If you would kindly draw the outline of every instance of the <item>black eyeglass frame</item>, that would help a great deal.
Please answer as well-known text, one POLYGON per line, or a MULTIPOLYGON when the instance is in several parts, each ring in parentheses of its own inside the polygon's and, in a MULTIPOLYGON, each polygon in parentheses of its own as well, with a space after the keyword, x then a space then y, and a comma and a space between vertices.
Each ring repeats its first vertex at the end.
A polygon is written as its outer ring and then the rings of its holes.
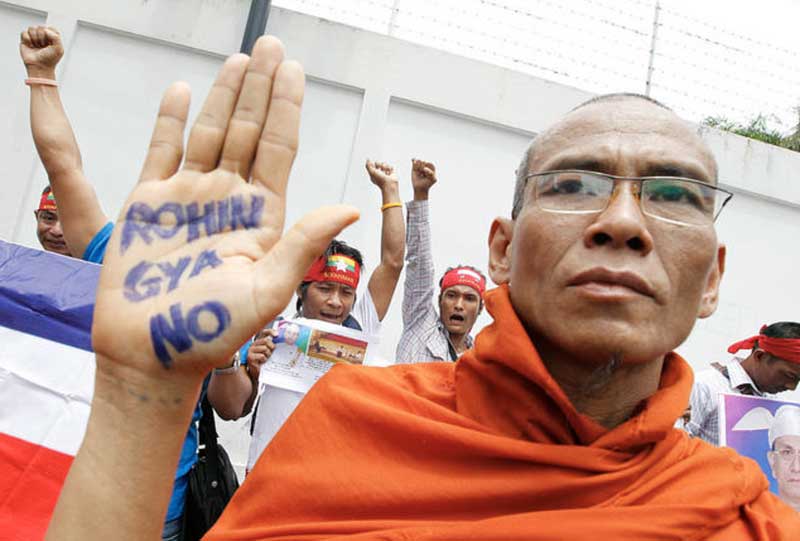
MULTIPOLYGON (((662 176, 632 177, 618 176, 592 171, 573 169, 565 169, 563 170, 551 170, 528 174, 524 178, 526 188, 530 179, 536 177, 543 177, 547 175, 569 173, 587 174, 612 180, 616 186, 616 181, 631 181, 639 183, 638 197, 640 208, 643 214, 665 222, 691 227, 701 227, 714 224, 724 208, 734 196, 732 192, 706 182, 684 177, 662 176), (694 224, 668 218, 651 213, 646 210, 641 196, 643 183, 650 181, 658 181, 674 180, 696 184, 714 191, 716 199, 717 194, 724 194, 725 198, 716 210, 709 224, 694 224)), ((602 209, 596 210, 559 210, 544 208, 538 202, 537 191, 533 193, 538 207, 546 212, 561 214, 598 214, 604 212, 608 207, 610 199, 602 209)))

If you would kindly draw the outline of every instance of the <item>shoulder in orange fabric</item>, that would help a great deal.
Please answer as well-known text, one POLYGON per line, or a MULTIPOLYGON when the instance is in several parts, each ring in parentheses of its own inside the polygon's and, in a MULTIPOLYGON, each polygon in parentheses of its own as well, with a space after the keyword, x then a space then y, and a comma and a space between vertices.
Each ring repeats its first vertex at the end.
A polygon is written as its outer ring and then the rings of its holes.
POLYGON ((486 304, 496 321, 478 336, 476 345, 455 364, 435 363, 379 368, 342 366, 334 368, 312 390, 272 442, 207 539, 332 539, 500 540, 605 539, 636 541, 645 539, 788 540, 800 530, 800 516, 769 493, 767 481, 756 464, 727 449, 716 448, 671 427, 684 408, 691 385, 690 368, 674 353, 667 358, 659 389, 632 419, 609 431, 577 412, 549 375, 510 305, 506 287, 489 293, 486 304))

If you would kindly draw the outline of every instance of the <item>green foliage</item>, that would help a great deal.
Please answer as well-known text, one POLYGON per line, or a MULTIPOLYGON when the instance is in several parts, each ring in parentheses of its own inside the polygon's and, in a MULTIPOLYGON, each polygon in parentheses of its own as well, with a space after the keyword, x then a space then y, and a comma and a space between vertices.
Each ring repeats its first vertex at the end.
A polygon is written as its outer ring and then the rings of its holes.
MULTIPOLYGON (((760 114, 746 124, 736 122, 721 116, 709 117, 705 118, 702 122, 703 125, 738 134, 749 138, 754 139, 795 151, 800 151, 800 121, 789 135, 785 135, 776 129, 769 127, 767 123, 769 118, 762 114, 760 114)), ((797 109, 799 115, 800 113, 800 108, 797 109)))

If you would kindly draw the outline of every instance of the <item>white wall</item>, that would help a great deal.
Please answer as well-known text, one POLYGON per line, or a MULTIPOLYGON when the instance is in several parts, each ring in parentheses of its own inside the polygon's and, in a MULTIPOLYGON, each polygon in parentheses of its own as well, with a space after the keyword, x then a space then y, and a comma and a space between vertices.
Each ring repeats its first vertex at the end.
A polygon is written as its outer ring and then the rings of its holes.
MULTIPOLYGON (((514 171, 527 140, 590 95, 586 92, 483 63, 273 7, 267 30, 284 40, 289 56, 301 61, 310 75, 301 129, 301 146, 289 189, 288 224, 321 203, 343 201, 362 208, 362 220, 342 236, 364 250, 367 266, 374 269, 379 250, 380 198, 362 168, 367 156, 398 165, 403 199, 410 199, 409 163, 412 156, 436 161, 440 179, 432 194, 435 261, 438 272, 455 263, 468 263, 486 269, 488 224, 495 215, 509 215, 514 171)), ((250 3, 245 0, 152 0, 146 3, 133 0, 17 0, 0 4, 0 91, 4 97, 0 111, 9 129, 0 131, 0 162, 5 165, 0 204, 0 237, 36 247, 33 209, 46 178, 35 157, 27 120, 28 100, 17 50, 18 34, 25 26, 45 21, 62 29, 68 50, 60 72, 64 101, 77 133, 87 171, 109 215, 115 214, 137 177, 161 91, 173 80, 185 79, 193 86, 195 113, 223 57, 238 50, 250 3)), ((680 349, 697 368, 726 357, 725 346, 756 331, 762 322, 797 318, 798 295, 793 281, 798 261, 796 245, 800 234, 800 185, 793 176, 800 170, 800 155, 719 132, 704 133, 720 160, 722 182, 738 193, 718 224, 719 235, 728 244, 728 264, 718 314, 698 324, 690 339, 680 349)), ((244 422, 224 424, 223 432, 237 464, 245 459, 247 436, 244 422)), ((381 354, 390 358, 401 329, 397 296, 386 322, 381 354)))

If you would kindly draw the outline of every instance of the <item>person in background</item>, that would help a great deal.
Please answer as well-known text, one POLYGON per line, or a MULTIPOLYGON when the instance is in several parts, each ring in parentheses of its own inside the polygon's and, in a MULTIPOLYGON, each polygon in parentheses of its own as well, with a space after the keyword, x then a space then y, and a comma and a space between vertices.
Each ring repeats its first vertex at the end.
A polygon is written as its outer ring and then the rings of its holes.
POLYGON ((44 250, 67 256, 72 256, 65 241, 58 213, 58 209, 50 187, 48 185, 42 192, 38 208, 34 213, 37 223, 37 236, 41 245, 44 250))
POLYGON ((75 136, 61 101, 56 76, 56 68, 64 53, 61 36, 57 29, 47 26, 33 26, 22 32, 20 40, 20 54, 28 75, 26 83, 30 88, 30 122, 33 137, 37 151, 48 176, 50 186, 58 206, 60 222, 66 244, 72 256, 100 264, 112 230, 112 225, 102 209, 94 188, 84 175, 81 154, 75 136))
POLYGON ((733 357, 727 364, 712 363, 712 368, 700 371, 696 375, 689 402, 690 417, 684 428, 691 435, 719 446, 719 427, 718 418, 720 393, 741 394, 762 397, 796 388, 800 377, 800 322, 778 322, 770 325, 764 325, 758 335, 731 345, 727 351, 732 354, 744 349, 752 350, 746 358, 733 357))
MULTIPOLYGON (((339 240, 333 240, 306 273, 296 290, 297 300, 295 317, 320 320, 361 331, 373 342, 379 341, 381 322, 387 313, 403 266, 404 242, 404 226, 397 179, 393 167, 385 163, 367 161, 366 167, 370 180, 381 192, 382 208, 381 260, 370 276, 368 285, 361 296, 357 298, 357 291, 363 266, 363 256, 359 250, 339 240)), ((305 393, 265 385, 261 388, 258 381, 260 367, 274 350, 274 329, 264 329, 251 344, 245 344, 236 354, 231 363, 237 364, 236 357, 247 360, 247 365, 233 373, 214 370, 209 387, 209 396, 214 396, 220 407, 221 416, 226 419, 236 419, 248 413, 260 389, 261 393, 254 414, 246 471, 251 471, 264 449, 302 399, 305 393)))
POLYGON ((432 163, 414 159, 412 163, 412 180, 414 199, 406 204, 407 211, 406 270, 402 310, 403 320, 403 330, 397 347, 396 358, 398 363, 409 363, 435 361, 454 361, 467 349, 473 346, 473 340, 470 334, 483 306, 482 298, 486 287, 486 278, 474 267, 462 265, 449 268, 439 280, 438 312, 434 304, 434 269, 431 244, 431 230, 428 201, 430 188, 437 182, 435 167, 432 163))

